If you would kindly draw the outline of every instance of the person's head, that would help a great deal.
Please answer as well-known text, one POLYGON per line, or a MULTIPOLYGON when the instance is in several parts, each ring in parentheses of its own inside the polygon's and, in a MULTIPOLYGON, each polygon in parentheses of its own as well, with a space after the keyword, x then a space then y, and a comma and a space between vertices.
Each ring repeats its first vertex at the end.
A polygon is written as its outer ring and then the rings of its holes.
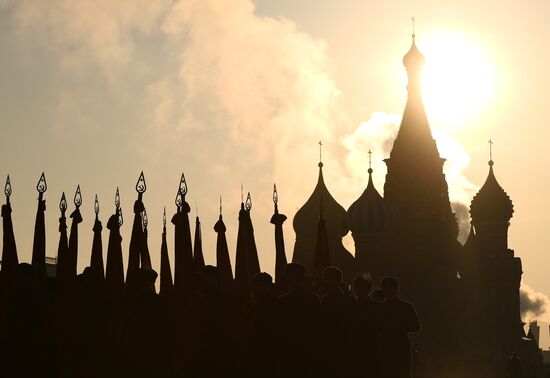
POLYGON ((206 295, 215 294, 220 292, 221 286, 219 272, 218 268, 214 266, 210 265, 206 265, 202 270, 201 279, 201 283, 200 290, 201 294, 206 295))
POLYGON ((305 268, 301 264, 295 263, 288 263, 285 268, 284 275, 286 284, 289 289, 295 289, 302 286, 304 280, 305 274, 305 268))
POLYGON ((140 268, 138 271, 137 278, 138 288, 139 292, 144 293, 156 293, 155 284, 158 275, 157 272, 150 268, 140 268))
POLYGON ((325 286, 328 291, 332 291, 339 290, 342 282, 343 275, 341 270, 334 266, 327 266, 322 272, 322 279, 325 286))
POLYGON ((272 276, 265 272, 259 272, 254 275, 252 282, 252 293, 255 299, 257 299, 262 297, 269 293, 273 285, 273 281, 272 276))
POLYGON ((379 289, 377 289, 373 291, 371 295, 372 300, 377 303, 381 303, 384 302, 385 298, 385 296, 383 290, 379 289))
POLYGON ((353 286, 355 293, 358 299, 363 299, 369 297, 372 285, 372 281, 370 275, 367 273, 363 273, 356 277, 354 281, 353 286))
POLYGON ((393 277, 384 277, 381 282, 381 287, 384 293, 385 298, 388 299, 395 298, 398 292, 399 288, 399 284, 397 279, 393 277))

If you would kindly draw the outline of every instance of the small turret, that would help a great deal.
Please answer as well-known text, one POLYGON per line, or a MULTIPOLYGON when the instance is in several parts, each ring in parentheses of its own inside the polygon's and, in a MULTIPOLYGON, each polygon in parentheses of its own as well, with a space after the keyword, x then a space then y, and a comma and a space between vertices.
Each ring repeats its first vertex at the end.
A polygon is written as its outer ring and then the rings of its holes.
POLYGON ((482 187, 472 200, 470 208, 470 213, 476 233, 476 237, 482 250, 489 251, 508 250, 507 237, 507 233, 510 220, 513 214, 513 204, 511 199, 499 184, 495 176, 493 168, 494 164, 492 157, 492 141, 489 141, 491 149, 490 153, 489 172, 486 181, 482 187))

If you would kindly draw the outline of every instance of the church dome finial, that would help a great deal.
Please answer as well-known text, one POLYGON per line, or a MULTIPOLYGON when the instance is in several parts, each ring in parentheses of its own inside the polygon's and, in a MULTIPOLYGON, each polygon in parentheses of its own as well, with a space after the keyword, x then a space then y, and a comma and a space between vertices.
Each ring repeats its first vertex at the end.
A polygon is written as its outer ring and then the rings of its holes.
POLYGON ((513 205, 512 201, 508 195, 500 185, 495 177, 493 168, 494 164, 492 157, 492 147, 493 143, 491 139, 489 142, 490 150, 489 173, 484 184, 477 194, 473 198, 470 209, 470 213, 474 224, 478 222, 508 222, 511 218, 513 214, 513 205))
POLYGON ((411 18, 412 24, 412 44, 409 50, 405 55, 403 59, 403 63, 407 70, 408 71, 411 69, 417 70, 422 67, 425 61, 425 57, 423 55, 418 49, 415 42, 415 36, 416 38, 415 29, 415 18, 413 17, 411 18))

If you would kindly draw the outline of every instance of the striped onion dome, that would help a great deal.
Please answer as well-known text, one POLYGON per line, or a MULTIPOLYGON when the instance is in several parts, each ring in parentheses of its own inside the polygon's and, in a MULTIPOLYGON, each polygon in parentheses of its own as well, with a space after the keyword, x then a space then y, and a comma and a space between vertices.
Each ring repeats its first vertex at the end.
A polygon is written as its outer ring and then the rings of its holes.
POLYGON ((352 232, 354 235, 387 231, 393 227, 395 219, 395 215, 392 208, 382 197, 376 189, 373 183, 372 176, 372 169, 368 168, 369 178, 367 187, 362 194, 350 207, 347 212, 348 223, 352 232))
POLYGON ((491 160, 489 163, 489 174, 484 184, 477 194, 474 197, 471 203, 470 210, 470 214, 474 225, 479 222, 508 222, 511 218, 513 214, 513 204, 511 199, 497 181, 493 169, 494 162, 491 160))

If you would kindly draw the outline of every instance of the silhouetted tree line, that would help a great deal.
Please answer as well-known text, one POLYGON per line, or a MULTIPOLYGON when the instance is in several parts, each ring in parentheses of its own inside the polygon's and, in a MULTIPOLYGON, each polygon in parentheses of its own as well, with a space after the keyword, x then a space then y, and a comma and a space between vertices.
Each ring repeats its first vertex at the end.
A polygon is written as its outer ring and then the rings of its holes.
POLYGON ((418 317, 412 304, 399 298, 397 279, 390 277, 382 279, 380 289, 372 291, 372 283, 368 274, 359 275, 350 287, 342 281, 342 271, 327 261, 323 235, 324 220, 320 216, 315 277, 306 277, 304 266, 286 261, 282 231, 282 225, 286 217, 278 212, 276 187, 274 191, 275 214, 270 221, 275 225, 276 255, 276 280, 260 269, 250 216, 251 204, 250 194, 241 205, 234 278, 230 262, 220 204, 220 217, 214 228, 218 235, 215 267, 204 263, 200 222, 197 216, 193 251, 188 213, 190 208, 185 199, 187 187, 183 174, 176 198, 176 212, 173 217, 175 258, 173 281, 168 254, 165 211, 160 258, 160 291, 156 293, 157 272, 153 270, 147 242, 147 216, 143 202, 146 184, 142 173, 136 187, 139 196, 135 203, 126 277, 123 271, 120 229, 123 223, 118 190, 115 199, 115 212, 108 221, 109 238, 106 263, 104 268, 98 200, 96 196, 91 263, 80 275, 75 272, 78 252, 78 224, 83 221, 79 210, 82 200, 79 187, 75 195, 69 236, 66 216, 67 204, 64 193, 60 202, 59 237, 56 277, 46 276, 44 220, 46 182, 43 174, 38 186, 39 200, 35 226, 32 263, 19 263, 11 219, 11 182, 6 183, 6 204, 2 205, 3 233, 2 268, 0 278, 0 376, 104 377, 254 377, 258 376, 287 377, 407 377, 411 375, 411 355, 408 334, 421 330, 418 317))

